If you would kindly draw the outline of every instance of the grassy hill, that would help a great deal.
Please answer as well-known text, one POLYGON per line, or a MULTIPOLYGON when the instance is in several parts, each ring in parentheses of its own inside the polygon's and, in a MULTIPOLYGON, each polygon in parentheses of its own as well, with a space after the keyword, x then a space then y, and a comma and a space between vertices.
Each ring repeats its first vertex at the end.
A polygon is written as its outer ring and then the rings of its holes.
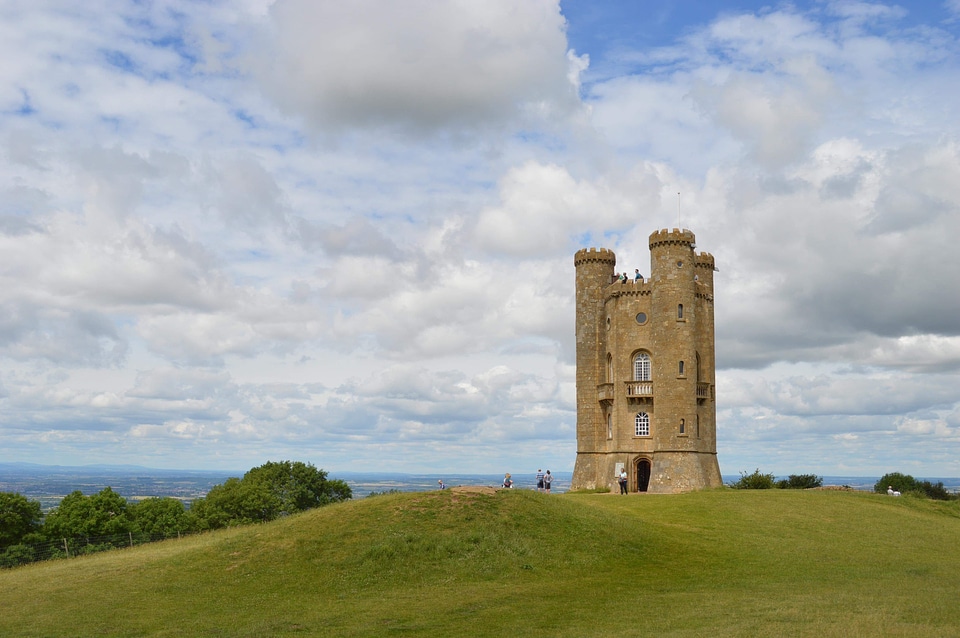
POLYGON ((673 496, 543 495, 530 491, 406 493, 347 502, 267 524, 0 572, 0 636, 29 636, 561 636, 959 636, 960 627, 960 505, 852 492, 723 489, 673 496))

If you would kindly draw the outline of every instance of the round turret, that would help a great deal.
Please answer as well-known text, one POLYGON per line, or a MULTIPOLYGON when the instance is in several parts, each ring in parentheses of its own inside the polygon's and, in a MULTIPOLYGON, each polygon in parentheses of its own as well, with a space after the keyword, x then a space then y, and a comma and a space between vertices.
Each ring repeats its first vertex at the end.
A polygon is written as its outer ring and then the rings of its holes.
POLYGON ((576 268, 584 264, 590 263, 605 264, 609 264, 612 268, 616 262, 616 257, 612 250, 604 248, 599 248, 591 247, 577 251, 574 258, 574 264, 576 268))
POLYGON ((606 343, 605 315, 603 305, 604 291, 611 283, 617 258, 612 250, 601 248, 579 249, 574 258, 576 278, 576 334, 577 388, 578 406, 577 421, 578 456, 576 465, 581 473, 596 474, 596 469, 592 465, 596 460, 595 454, 600 451, 606 439, 604 413, 597 400, 597 387, 603 378, 603 363, 608 347, 606 343))

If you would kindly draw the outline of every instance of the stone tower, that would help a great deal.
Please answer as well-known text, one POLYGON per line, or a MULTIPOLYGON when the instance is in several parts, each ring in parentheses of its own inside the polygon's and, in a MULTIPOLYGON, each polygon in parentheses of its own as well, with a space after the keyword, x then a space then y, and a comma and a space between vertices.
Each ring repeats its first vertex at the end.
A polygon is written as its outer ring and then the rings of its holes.
POLYGON ((630 272, 626 284, 614 280, 616 258, 612 250, 591 248, 576 252, 577 455, 571 489, 618 488, 615 479, 621 468, 626 468, 630 492, 673 493, 722 485, 716 453, 715 362, 713 289, 714 259, 710 253, 695 253, 695 236, 690 230, 664 230, 650 234, 651 274, 646 280, 636 280, 630 272))

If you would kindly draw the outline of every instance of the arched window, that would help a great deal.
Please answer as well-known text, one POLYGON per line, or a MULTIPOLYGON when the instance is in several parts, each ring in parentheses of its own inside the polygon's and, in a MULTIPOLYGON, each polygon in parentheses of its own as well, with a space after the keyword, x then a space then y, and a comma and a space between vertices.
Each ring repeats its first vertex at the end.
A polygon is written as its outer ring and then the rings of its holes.
POLYGON ((608 412, 606 416, 607 426, 607 438, 612 440, 612 415, 608 412))
POLYGON ((635 422, 635 436, 650 436, 650 421, 649 416, 646 412, 641 412, 636 415, 635 422))
POLYGON ((606 363, 606 380, 609 384, 613 382, 613 372, 612 355, 608 353, 606 363))
POLYGON ((682 361, 679 361, 678 371, 678 375, 680 376, 684 376, 685 374, 685 368, 684 361, 680 360, 682 361))
POLYGON ((649 354, 641 352, 636 354, 633 361, 634 377, 634 381, 651 381, 651 360, 649 354))
POLYGON ((683 319, 683 306, 682 304, 678 304, 677 313, 677 319, 683 319))
POLYGON ((679 428, 679 432, 681 435, 685 434, 685 419, 681 418, 679 428))

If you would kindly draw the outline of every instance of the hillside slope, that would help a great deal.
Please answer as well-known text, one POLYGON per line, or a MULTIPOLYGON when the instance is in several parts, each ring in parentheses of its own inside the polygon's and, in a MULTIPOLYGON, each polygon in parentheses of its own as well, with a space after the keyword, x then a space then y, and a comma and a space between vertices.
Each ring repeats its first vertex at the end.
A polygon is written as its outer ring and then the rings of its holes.
POLYGON ((850 492, 718 490, 673 496, 544 495, 522 490, 483 492, 449 490, 383 496, 335 505, 265 525, 229 530, 170 542, 0 572, 0 636, 616 636, 960 636, 960 510, 957 505, 850 492))

